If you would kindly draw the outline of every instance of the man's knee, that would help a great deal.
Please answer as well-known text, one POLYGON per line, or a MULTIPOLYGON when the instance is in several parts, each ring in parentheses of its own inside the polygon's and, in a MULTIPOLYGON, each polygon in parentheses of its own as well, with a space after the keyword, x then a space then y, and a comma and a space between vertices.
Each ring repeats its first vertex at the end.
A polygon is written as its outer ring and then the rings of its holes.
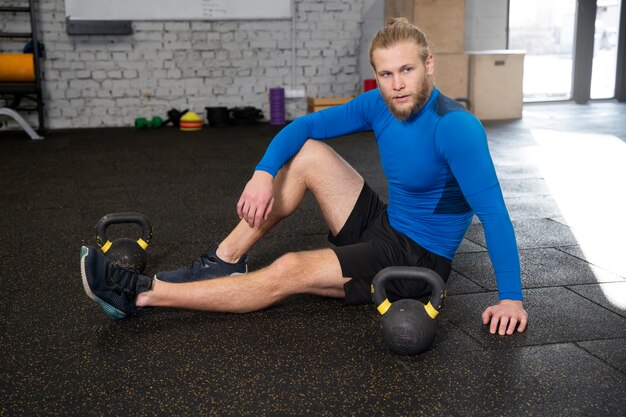
POLYGON ((326 144, 314 139, 308 139, 304 144, 299 151, 289 162, 289 166, 293 169, 301 169, 311 167, 319 166, 319 164, 325 156, 327 156, 330 149, 326 144))
POLYGON ((323 152, 327 152, 330 148, 327 144, 322 141, 313 139, 307 139, 301 149, 303 152, 303 154, 312 155, 318 154, 323 152))
POLYGON ((343 288, 348 279, 343 277, 337 256, 333 250, 329 249, 319 249, 321 250, 294 252, 286 253, 274 261, 268 268, 268 282, 274 297, 280 299, 297 294, 307 293, 331 297, 344 297, 343 288))
POLYGON ((268 266, 269 271, 268 280, 273 292, 280 296, 285 296, 300 292, 306 287, 302 279, 303 261, 302 257, 299 253, 291 252, 283 255, 278 258, 268 266))
POLYGON ((302 260, 300 254, 295 252, 291 252, 283 255, 276 259, 269 267, 271 271, 271 276, 276 278, 277 281, 280 282, 286 279, 290 279, 294 274, 297 274, 302 265, 301 266, 302 260))

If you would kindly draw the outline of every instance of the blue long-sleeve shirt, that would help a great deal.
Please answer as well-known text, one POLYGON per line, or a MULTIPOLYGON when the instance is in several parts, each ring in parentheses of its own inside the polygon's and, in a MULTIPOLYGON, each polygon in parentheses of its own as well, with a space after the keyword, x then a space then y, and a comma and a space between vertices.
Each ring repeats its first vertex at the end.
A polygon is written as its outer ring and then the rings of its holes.
POLYGON ((365 93, 345 104, 300 117, 280 131, 272 141, 257 168, 273 175, 298 152, 308 138, 323 140, 362 131, 373 131, 377 139, 383 169, 388 181, 388 218, 392 227, 433 253, 452 259, 461 243, 475 213, 483 224, 489 253, 496 276, 500 299, 522 300, 519 256, 514 233, 489 151, 484 129, 479 121, 460 104, 443 95, 435 88, 425 106, 408 120, 400 121, 392 115, 377 89, 365 93))

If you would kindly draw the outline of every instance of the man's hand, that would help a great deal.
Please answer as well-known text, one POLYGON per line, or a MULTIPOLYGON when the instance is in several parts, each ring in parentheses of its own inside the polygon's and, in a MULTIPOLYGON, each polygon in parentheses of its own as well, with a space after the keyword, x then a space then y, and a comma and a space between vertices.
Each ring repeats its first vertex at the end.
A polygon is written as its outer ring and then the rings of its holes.
POLYGON ((522 301, 512 300, 501 300, 498 304, 487 308, 482 314, 482 319, 484 326, 490 322, 490 333, 495 334, 497 329, 499 335, 512 335, 516 327, 518 332, 523 332, 526 327, 528 319, 528 315, 523 306, 522 301))
POLYGON ((237 204, 237 212, 240 218, 245 220, 251 227, 256 228, 260 227, 263 222, 267 219, 272 209, 274 201, 273 192, 273 176, 264 171, 255 171, 252 177, 247 183, 241 196, 237 204))

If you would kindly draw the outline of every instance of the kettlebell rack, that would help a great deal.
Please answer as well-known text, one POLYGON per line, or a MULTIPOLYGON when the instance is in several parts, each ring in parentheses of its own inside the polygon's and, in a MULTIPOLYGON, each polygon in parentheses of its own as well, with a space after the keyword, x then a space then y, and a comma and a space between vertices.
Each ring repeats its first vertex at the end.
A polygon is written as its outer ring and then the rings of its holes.
MULTIPOLYGON (((38 130, 41 132, 45 130, 44 113, 44 105, 42 95, 41 66, 40 59, 40 44, 38 40, 37 25, 35 11, 35 0, 28 0, 24 6, 7 6, 0 3, 0 14, 5 13, 26 13, 29 15, 30 27, 30 31, 18 32, 0 32, 0 39, 30 39, 32 44, 32 52, 34 63, 34 81, 30 82, 22 82, 0 81, 0 95, 12 95, 12 102, 8 104, 8 110, 18 110, 31 111, 36 110, 38 113, 38 130), (35 103, 35 107, 20 108, 21 102, 23 98, 29 99, 35 103)), ((1 113, 14 118, 23 128, 26 123, 20 115, 15 112, 6 111, 1 113)), ((32 139, 42 139, 38 134, 33 137, 32 133, 25 129, 32 139)), ((6 107, 1 110, 7 110, 6 107)))

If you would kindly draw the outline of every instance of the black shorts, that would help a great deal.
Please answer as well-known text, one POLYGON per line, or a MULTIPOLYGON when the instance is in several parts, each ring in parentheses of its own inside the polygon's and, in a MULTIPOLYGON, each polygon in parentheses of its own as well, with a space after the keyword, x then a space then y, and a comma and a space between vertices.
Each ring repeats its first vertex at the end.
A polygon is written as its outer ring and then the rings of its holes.
MULTIPOLYGON (((372 302, 371 283, 375 274, 387 266, 418 266, 428 268, 438 273, 446 282, 451 270, 451 260, 430 252, 391 227, 388 220, 386 206, 375 192, 365 183, 356 203, 345 224, 336 236, 329 233, 329 239, 341 265, 343 276, 352 279, 344 285, 345 295, 345 304, 360 304, 372 302)), ((393 280, 386 288, 388 298, 392 301, 402 298, 418 298, 426 295, 430 292, 424 283, 407 280, 393 280)))

